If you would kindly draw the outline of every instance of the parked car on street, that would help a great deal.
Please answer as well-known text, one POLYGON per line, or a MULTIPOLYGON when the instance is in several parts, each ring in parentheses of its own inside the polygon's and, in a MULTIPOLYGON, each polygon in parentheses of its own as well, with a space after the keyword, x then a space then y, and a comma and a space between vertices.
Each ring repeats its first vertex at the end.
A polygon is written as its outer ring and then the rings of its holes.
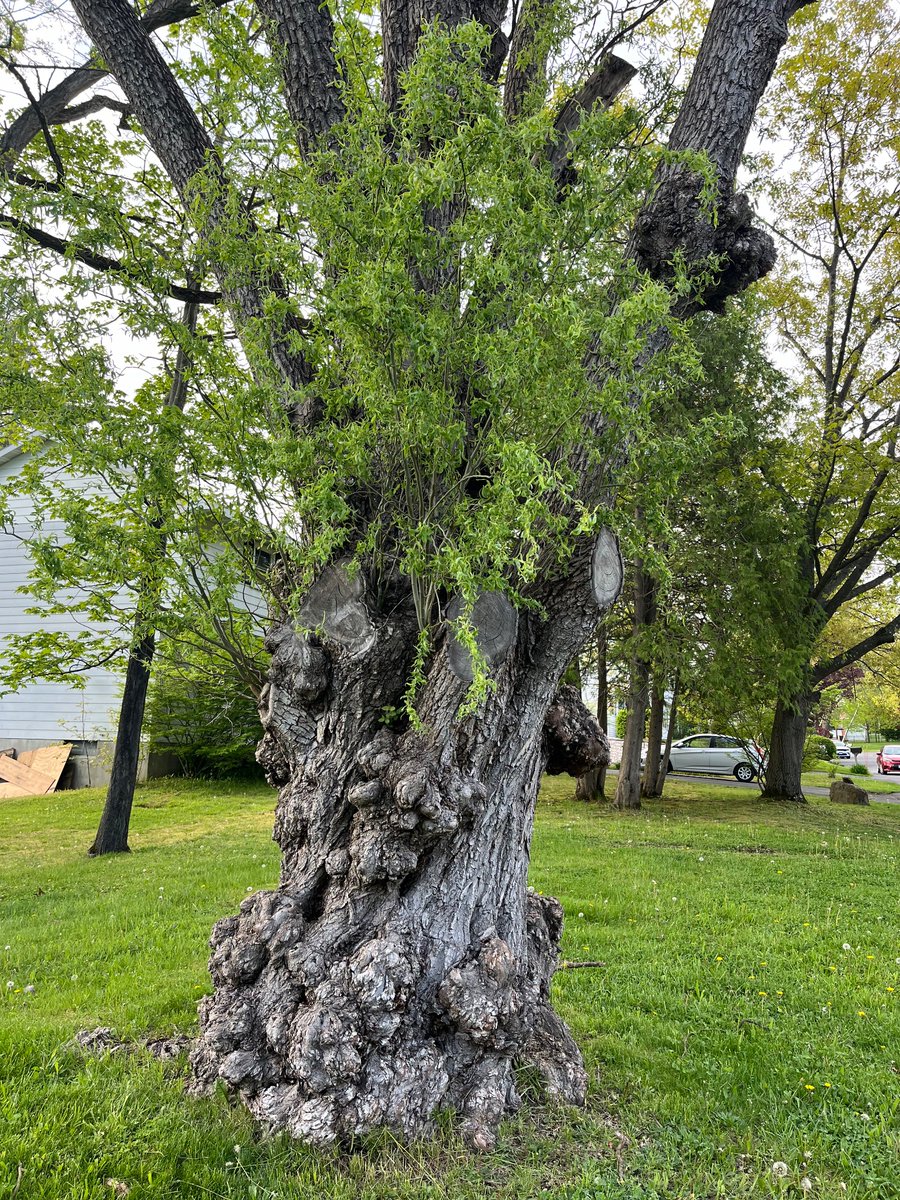
POLYGON ((836 755, 839 760, 850 760, 852 757, 851 748, 847 745, 843 743, 835 743, 836 755))
POLYGON ((746 747, 734 737, 712 733, 706 733, 689 736, 673 744, 669 756, 668 770, 678 772, 696 772, 712 774, 733 774, 739 781, 748 782, 756 777, 765 757, 758 747, 746 747))
POLYGON ((900 745, 894 744, 886 745, 876 755, 877 769, 879 773, 886 774, 893 772, 900 772, 900 745))

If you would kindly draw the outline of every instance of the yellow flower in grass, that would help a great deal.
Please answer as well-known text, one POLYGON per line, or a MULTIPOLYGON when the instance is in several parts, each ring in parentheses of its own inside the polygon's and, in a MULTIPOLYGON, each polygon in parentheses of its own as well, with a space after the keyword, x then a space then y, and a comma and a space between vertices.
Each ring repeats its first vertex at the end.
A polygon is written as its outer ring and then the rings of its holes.
POLYGON ((809 1084, 806 1084, 804 1089, 811 1092, 815 1090, 814 1086, 809 1084))

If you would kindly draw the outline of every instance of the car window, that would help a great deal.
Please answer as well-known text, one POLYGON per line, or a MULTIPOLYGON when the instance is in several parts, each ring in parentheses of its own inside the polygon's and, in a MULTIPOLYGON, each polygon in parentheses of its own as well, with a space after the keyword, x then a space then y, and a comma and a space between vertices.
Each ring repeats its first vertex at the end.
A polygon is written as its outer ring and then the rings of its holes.
POLYGON ((700 748, 709 748, 713 740, 710 735, 700 735, 689 739, 683 743, 685 748, 699 749, 700 748))
POLYGON ((892 756, 900 756, 900 746, 896 745, 891 745, 889 746, 885 746, 882 753, 892 756))
POLYGON ((717 736, 712 739, 712 746, 715 748, 725 748, 732 749, 739 748, 740 744, 736 739, 724 736, 717 736))

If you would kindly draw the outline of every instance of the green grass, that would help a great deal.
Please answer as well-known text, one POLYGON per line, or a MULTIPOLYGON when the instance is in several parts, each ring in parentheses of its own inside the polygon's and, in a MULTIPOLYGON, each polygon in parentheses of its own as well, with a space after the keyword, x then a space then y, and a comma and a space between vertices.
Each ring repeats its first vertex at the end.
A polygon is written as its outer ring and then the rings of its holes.
POLYGON ((814 1197, 897 1200, 900 1100, 900 940, 898 936, 900 806, 765 805, 753 793, 696 783, 669 783, 666 799, 630 816, 570 802, 571 780, 550 781, 543 792, 534 842, 533 886, 560 896, 566 906, 565 957, 604 961, 604 967, 559 972, 554 998, 584 1050, 592 1081, 589 1105, 582 1113, 543 1107, 534 1099, 504 1127, 495 1153, 467 1156, 447 1122, 434 1140, 406 1150, 384 1135, 351 1149, 318 1151, 258 1135, 244 1112, 220 1096, 197 1102, 182 1094, 184 1063, 161 1065, 143 1053, 87 1056, 67 1045, 76 1030, 106 1023, 123 1036, 193 1029, 196 1000, 208 986, 205 940, 213 920, 236 907, 248 890, 275 884, 278 858, 270 839, 272 797, 268 789, 165 781, 141 790, 134 818, 131 855, 92 861, 84 857, 99 814, 101 794, 91 791, 0 803, 0 986, 13 981, 0 1000, 0 1197, 21 1200, 98 1200, 116 1195, 108 1180, 123 1182, 135 1200, 183 1197, 452 1200, 498 1196, 508 1200, 675 1200, 802 1195, 801 1178, 811 1179, 814 1197), (774 1161, 788 1164, 786 1179, 772 1176, 774 1161))

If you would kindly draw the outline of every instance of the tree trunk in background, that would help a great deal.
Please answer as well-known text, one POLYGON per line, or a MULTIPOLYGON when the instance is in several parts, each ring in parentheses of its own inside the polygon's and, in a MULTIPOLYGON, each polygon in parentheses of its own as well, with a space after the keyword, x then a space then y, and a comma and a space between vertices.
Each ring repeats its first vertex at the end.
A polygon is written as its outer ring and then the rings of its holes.
MULTIPOLYGON (((596 715, 602 731, 608 735, 608 682, 607 637, 605 624, 600 624, 597 629, 596 642, 598 691, 596 715)), ((605 764, 600 767, 589 771, 576 779, 575 799, 586 802, 598 802, 605 801, 605 785, 608 766, 605 764)))
POLYGON ((673 682, 672 697, 670 704, 667 734, 658 765, 657 777, 655 783, 655 796, 662 796, 666 780, 668 776, 668 765, 677 717, 677 706, 679 686, 677 673, 673 682))
POLYGON ((762 794, 764 798, 805 802, 801 782, 803 752, 812 697, 803 693, 786 702, 778 701, 774 716, 764 788, 762 794))
MULTIPOLYGON (((104 807, 96 837, 88 853, 92 856, 127 851, 130 818, 139 765, 142 728, 151 668, 155 650, 155 634, 153 629, 140 633, 154 604, 154 588, 148 576, 138 587, 138 610, 133 641, 127 669, 117 730, 111 774, 104 807)), ((179 345, 165 407, 183 410, 187 396, 187 373, 190 361, 184 346, 179 345)), ((156 506, 155 515, 150 518, 149 528, 156 532, 154 552, 159 560, 166 552, 166 538, 161 510, 156 506)), ((200 305, 189 301, 184 307, 181 322, 187 333, 194 334, 200 305)))
POLYGON ((665 677, 658 675, 654 678, 650 706, 646 756, 641 785, 641 795, 646 798, 652 798, 660 795, 657 786, 662 749, 662 739, 665 703, 665 677))
POLYGON ((643 565, 638 563, 635 570, 633 631, 636 640, 630 666, 626 727, 614 804, 619 809, 640 809, 641 768, 640 763, 648 701, 649 664, 639 640, 641 635, 655 618, 655 592, 653 580, 643 571, 643 565))
POLYGON ((92 856, 129 851, 128 836, 133 798, 139 764, 142 724, 155 645, 155 635, 150 631, 132 648, 127 667, 110 780, 103 812, 94 842, 88 852, 92 856))

